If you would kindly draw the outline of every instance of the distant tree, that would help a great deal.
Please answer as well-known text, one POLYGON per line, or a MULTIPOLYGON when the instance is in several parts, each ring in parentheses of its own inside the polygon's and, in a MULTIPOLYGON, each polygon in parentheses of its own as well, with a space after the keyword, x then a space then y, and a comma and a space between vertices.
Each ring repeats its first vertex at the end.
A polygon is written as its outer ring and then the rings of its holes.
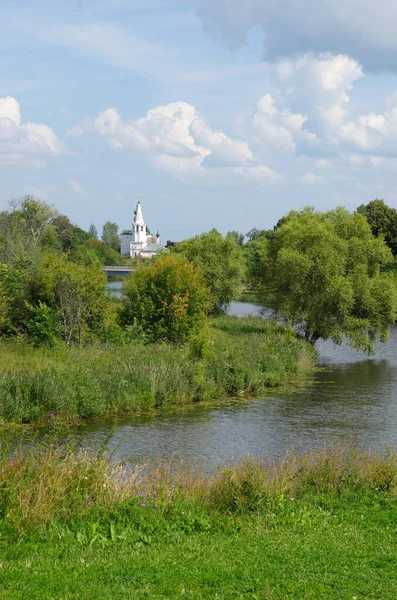
POLYGON ((102 265, 117 265, 124 262, 120 255, 120 254, 100 240, 91 237, 84 246, 80 246, 78 250, 73 255, 73 260, 82 264, 91 264, 97 261, 102 265))
POLYGON ((103 229, 102 236, 101 238, 103 242, 115 250, 119 252, 120 250, 120 238, 118 232, 118 225, 115 223, 109 221, 104 224, 103 229))
POLYGON ((380 199, 376 199, 365 205, 358 206, 357 212, 365 216, 370 226, 372 232, 376 237, 383 235, 386 243, 389 247, 396 258, 397 254, 397 210, 386 205, 384 201, 380 199))
POLYGON ((300 212, 290 213, 271 238, 262 237, 257 246, 251 269, 252 278, 261 302, 302 331, 307 340, 314 344, 318 339, 330 339, 339 344, 346 338, 354 348, 372 352, 374 340, 378 337, 383 341, 387 338, 389 326, 395 322, 397 305, 395 280, 392 275, 380 272, 380 264, 390 259, 390 252, 383 240, 374 237, 364 216, 358 213, 352 214, 341 208, 325 213, 320 213, 308 208, 300 212))
POLYGON ((63 252, 74 251, 78 247, 85 244, 90 237, 89 233, 86 232, 72 223, 68 217, 64 215, 59 215, 53 219, 52 224, 61 242, 61 248, 63 252))
POLYGON ((32 271, 27 287, 27 303, 31 313, 40 317, 47 327, 54 319, 58 320, 61 338, 69 345, 73 343, 83 343, 91 338, 102 322, 106 307, 107 299, 106 276, 99 264, 87 266, 71 262, 66 254, 61 255, 51 253, 44 255, 39 265, 32 271))
POLYGON ((247 237, 249 241, 253 241, 263 235, 264 230, 261 230, 256 228, 252 228, 249 232, 246 233, 246 237, 247 237))
POLYGON ((140 326, 150 341, 166 340, 177 343, 186 341, 190 336, 204 325, 206 320, 206 314, 210 307, 210 294, 206 286, 202 272, 181 256, 171 255, 164 255, 149 264, 140 264, 134 272, 123 281, 123 306, 120 316, 121 323, 125 326, 136 325, 140 326))
POLYGON ((91 222, 88 232, 91 238, 98 239, 98 232, 96 226, 92 223, 91 222))
POLYGON ((14 200, 10 202, 10 210, 4 211, 0 213, 0 261, 5 264, 12 264, 35 254, 40 245, 40 239, 45 233, 47 228, 51 225, 56 213, 49 205, 30 196, 26 196, 20 200, 14 200))
POLYGON ((59 238, 61 244, 61 248, 63 252, 69 251, 74 248, 75 242, 74 236, 75 234, 75 228, 68 217, 64 215, 59 215, 53 219, 52 225, 54 228, 59 238))
POLYGON ((202 269, 207 286, 211 291, 214 312, 223 311, 231 301, 237 297, 241 291, 243 281, 245 273, 245 260, 243 251, 234 236, 223 237, 216 229, 186 240, 171 248, 170 252, 182 255, 195 265, 202 269))
POLYGON ((227 231, 226 237, 229 237, 234 238, 238 245, 243 246, 245 237, 245 235, 236 231, 229 231, 228 233, 227 231))

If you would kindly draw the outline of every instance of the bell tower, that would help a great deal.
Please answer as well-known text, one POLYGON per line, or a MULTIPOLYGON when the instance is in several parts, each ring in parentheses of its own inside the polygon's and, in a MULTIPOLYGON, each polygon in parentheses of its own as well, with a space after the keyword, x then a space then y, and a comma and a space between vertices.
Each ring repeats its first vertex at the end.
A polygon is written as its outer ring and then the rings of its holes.
POLYGON ((138 244, 147 245, 147 237, 146 226, 143 217, 141 205, 140 201, 140 197, 137 197, 137 203, 136 208, 134 212, 134 218, 132 226, 132 241, 134 244, 138 244))

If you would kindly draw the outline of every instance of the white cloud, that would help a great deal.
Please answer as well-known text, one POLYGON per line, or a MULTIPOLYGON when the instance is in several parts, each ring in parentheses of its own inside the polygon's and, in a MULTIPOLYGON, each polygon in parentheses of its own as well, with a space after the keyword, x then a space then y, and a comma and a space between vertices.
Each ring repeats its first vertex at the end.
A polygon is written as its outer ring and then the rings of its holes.
MULTIPOLYGON (((321 160, 321 155, 367 154, 371 156, 370 165, 379 163, 381 156, 397 156, 397 91, 385 99, 385 111, 381 113, 353 114, 350 105, 350 94, 355 82, 364 77, 361 66, 350 57, 339 55, 335 56, 327 55, 316 57, 312 55, 306 55, 297 59, 281 61, 274 65, 274 81, 279 91, 277 103, 274 96, 267 94, 261 98, 254 113, 251 124, 251 133, 256 141, 265 145, 285 151, 314 156, 321 160)), ((351 163, 356 159, 348 159, 351 163)))
POLYGON ((254 27, 261 27, 264 33, 265 58, 269 60, 310 52, 317 53, 326 52, 347 54, 357 59, 366 66, 375 69, 397 69, 397 38, 395 34, 395 25, 397 18, 397 3, 390 0, 330 0, 323 2, 308 0, 283 0, 215 0, 191 0, 197 7, 205 29, 215 37, 234 47, 241 45, 246 41, 248 32, 254 27))
POLYGON ((298 59, 281 61, 275 67, 275 80, 280 89, 284 102, 293 109, 298 109, 304 114, 307 129, 324 139, 327 143, 334 144, 338 142, 338 138, 347 115, 347 111, 350 100, 348 93, 352 88, 354 82, 363 77, 363 72, 359 64, 347 56, 341 55, 324 55, 317 57, 310 55, 306 55, 298 59))
POLYGON ((19 104, 15 98, 9 96, 4 98, 0 98, 0 163, 28 162, 31 164, 41 164, 40 158, 47 156, 60 154, 63 146, 51 128, 44 124, 30 123, 23 123, 19 104))
POLYGON ((74 180, 69 180, 69 185, 71 189, 75 194, 79 196, 84 197, 90 194, 78 181, 74 180))
POLYGON ((134 148, 142 151, 151 156, 155 167, 166 171, 182 181, 197 181, 211 174, 212 179, 221 181, 220 172, 226 172, 232 177, 243 177, 261 181, 273 181, 277 179, 276 173, 266 166, 257 164, 248 142, 230 137, 221 131, 211 128, 193 105, 183 102, 175 102, 149 110, 145 116, 137 120, 123 121, 115 108, 108 109, 99 114, 93 122, 93 129, 107 140, 112 149, 134 148))
POLYGON ((315 145, 317 141, 314 134, 304 130, 303 128, 307 118, 301 114, 292 112, 288 109, 281 110, 276 107, 275 100, 271 94, 267 94, 259 100, 252 121, 252 126, 254 134, 258 142, 277 148, 288 151, 295 151, 297 140, 303 140, 311 144, 315 145))

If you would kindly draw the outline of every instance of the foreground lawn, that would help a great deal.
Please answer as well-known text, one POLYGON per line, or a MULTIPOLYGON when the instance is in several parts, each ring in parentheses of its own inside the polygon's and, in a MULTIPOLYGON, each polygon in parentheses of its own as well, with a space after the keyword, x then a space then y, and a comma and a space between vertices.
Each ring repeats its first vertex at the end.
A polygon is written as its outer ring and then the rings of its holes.
POLYGON ((390 453, 383 455, 364 452, 349 447, 297 455, 289 452, 281 463, 266 463, 252 459, 227 466, 210 475, 201 474, 199 469, 187 470, 178 463, 150 463, 130 469, 112 463, 102 454, 93 455, 71 448, 40 447, 10 455, 4 452, 0 463, 0 600, 93 599, 172 599, 176 598, 213 599, 245 598, 254 599, 395 600, 397 596, 397 456, 390 453))
POLYGON ((0 548, 0 598, 5 599, 81 599, 150 598, 159 599, 184 597, 202 599, 245 598, 256 599, 362 599, 366 598, 395 600, 397 596, 397 498, 384 493, 359 494, 321 495, 296 501, 288 500, 281 502, 276 512, 242 517, 224 516, 183 503, 165 515, 154 515, 155 509, 134 504, 65 524, 41 535, 29 535, 12 544, 3 542, 0 548))

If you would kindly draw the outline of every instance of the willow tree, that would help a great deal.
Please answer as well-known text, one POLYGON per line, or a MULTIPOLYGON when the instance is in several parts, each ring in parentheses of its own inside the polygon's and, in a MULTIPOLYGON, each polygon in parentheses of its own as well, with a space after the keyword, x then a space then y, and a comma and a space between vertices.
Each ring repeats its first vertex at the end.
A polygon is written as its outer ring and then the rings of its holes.
POLYGON ((389 328, 395 321, 397 305, 396 286, 394 276, 381 272, 380 265, 390 259, 390 251, 382 239, 374 237, 367 221, 362 214, 352 214, 341 208, 323 213, 307 208, 299 212, 290 212, 270 238, 262 237, 258 239, 251 264, 251 275, 262 303, 302 332, 307 340, 314 344, 318 339, 331 339, 338 345, 346 338, 352 347, 372 353, 374 341, 378 338, 383 341, 387 339, 389 328))

